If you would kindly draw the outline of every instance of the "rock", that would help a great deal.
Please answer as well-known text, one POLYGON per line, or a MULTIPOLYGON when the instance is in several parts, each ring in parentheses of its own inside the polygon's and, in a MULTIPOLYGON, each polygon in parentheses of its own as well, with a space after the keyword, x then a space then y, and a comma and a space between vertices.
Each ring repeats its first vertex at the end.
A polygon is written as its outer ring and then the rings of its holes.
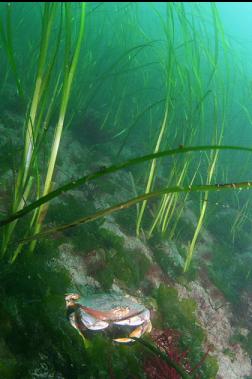
POLYGON ((64 267, 69 273, 74 288, 86 286, 94 288, 99 288, 100 286, 98 282, 93 278, 87 274, 87 270, 83 258, 79 256, 74 253, 74 246, 68 243, 65 243, 59 246, 59 258, 57 264, 64 267))
POLYGON ((197 310, 196 315, 201 326, 207 333, 207 342, 213 345, 215 349, 214 355, 217 359, 219 364, 218 379, 240 379, 252 374, 252 368, 250 359, 245 351, 241 348, 240 344, 230 345, 230 339, 235 332, 235 330, 230 323, 233 316, 229 305, 224 298, 214 286, 209 283, 209 287, 202 287, 200 282, 195 281, 189 284, 189 290, 177 283, 175 286, 181 299, 192 298, 197 302, 197 310), (224 354, 227 349, 231 353, 230 355, 224 354))
POLYGON ((245 321, 243 317, 243 322, 246 326, 248 328, 251 330, 252 330, 252 293, 247 291, 243 291, 243 292, 241 295, 241 302, 239 312, 244 316, 245 314, 246 316, 245 321))

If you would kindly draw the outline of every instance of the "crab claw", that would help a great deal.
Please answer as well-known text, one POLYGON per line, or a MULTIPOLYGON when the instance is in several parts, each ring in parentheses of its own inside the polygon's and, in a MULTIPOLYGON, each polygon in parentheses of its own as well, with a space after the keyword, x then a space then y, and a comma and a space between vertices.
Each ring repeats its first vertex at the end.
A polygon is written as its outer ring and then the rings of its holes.
POLYGON ((144 309, 141 313, 138 314, 120 321, 116 321, 113 323, 117 325, 121 325, 136 326, 141 325, 146 322, 150 319, 150 313, 148 309, 144 309))
POLYGON ((90 330, 101 330, 107 328, 109 325, 109 323, 105 321, 101 320, 98 319, 89 314, 86 313, 82 311, 80 311, 80 315, 81 321, 86 328, 90 330))
POLYGON ((148 333, 151 331, 152 327, 151 321, 149 319, 148 321, 139 326, 130 333, 129 337, 124 338, 120 338, 114 339, 112 340, 119 343, 127 343, 134 342, 134 339, 131 339, 134 338, 140 338, 143 334, 147 332, 148 333))

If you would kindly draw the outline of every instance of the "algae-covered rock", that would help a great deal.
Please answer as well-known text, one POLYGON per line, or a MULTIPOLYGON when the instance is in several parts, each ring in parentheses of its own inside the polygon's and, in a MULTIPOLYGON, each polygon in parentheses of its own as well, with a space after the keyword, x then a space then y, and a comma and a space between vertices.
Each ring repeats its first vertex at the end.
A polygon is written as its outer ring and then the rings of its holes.
POLYGON ((251 363, 249 357, 239 343, 234 345, 230 340, 235 332, 235 329, 231 323, 233 316, 231 308, 222 293, 208 281, 205 279, 204 287, 200 282, 191 282, 187 288, 178 284, 176 286, 180 299, 183 300, 187 299, 190 301, 192 298, 196 303, 195 314, 198 323, 204 332, 207 338, 205 343, 210 343, 214 348, 212 356, 216 358, 219 366, 218 377, 223 378, 227 378, 237 379, 250 374, 251 370, 251 363), (230 354, 226 354, 227 350, 230 354))
POLYGON ((186 351, 190 345, 190 349, 188 353, 188 357, 191 367, 195 367, 199 364, 198 373, 200 375, 206 379, 212 379, 217 372, 218 365, 216 359, 210 355, 208 360, 205 358, 202 364, 198 363, 202 361, 202 356, 204 356, 205 344, 207 336, 204 330, 200 326, 197 321, 196 313, 197 305, 196 301, 192 298, 185 299, 179 298, 178 291, 174 288, 160 285, 156 295, 158 309, 162 316, 162 324, 163 328, 169 328, 174 329, 180 333, 180 344, 181 352, 186 351))

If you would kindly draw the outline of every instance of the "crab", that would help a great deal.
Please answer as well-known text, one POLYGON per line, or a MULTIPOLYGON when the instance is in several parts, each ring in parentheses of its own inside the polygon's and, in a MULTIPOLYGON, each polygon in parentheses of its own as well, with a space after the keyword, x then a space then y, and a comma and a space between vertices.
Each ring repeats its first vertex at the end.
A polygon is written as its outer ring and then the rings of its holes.
POLYGON ((93 299, 94 308, 83 304, 80 300, 81 296, 78 294, 72 293, 65 295, 65 298, 68 318, 71 324, 81 335, 85 337, 95 332, 104 331, 106 330, 115 342, 122 343, 129 343, 134 341, 134 338, 140 338, 145 333, 150 333, 152 326, 150 319, 150 311, 140 304, 132 302, 125 298, 118 298, 114 299, 105 295, 93 299), (117 304, 126 304, 122 305, 116 306, 115 299, 117 304))

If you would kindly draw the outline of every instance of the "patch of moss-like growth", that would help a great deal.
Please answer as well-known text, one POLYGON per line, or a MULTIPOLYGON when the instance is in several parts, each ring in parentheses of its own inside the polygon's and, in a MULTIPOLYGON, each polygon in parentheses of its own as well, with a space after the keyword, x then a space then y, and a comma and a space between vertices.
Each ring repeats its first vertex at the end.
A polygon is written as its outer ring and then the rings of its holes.
POLYGON ((74 228, 71 234, 71 241, 74 245, 77 251, 88 252, 92 250, 101 248, 104 249, 109 249, 113 248, 118 250, 122 249, 124 243, 124 239, 111 231, 107 229, 102 227, 102 221, 94 222, 89 224, 81 225, 76 228, 74 228))
POLYGON ((219 368, 218 362, 216 357, 210 356, 208 355, 204 361, 204 368, 203 366, 204 371, 206 374, 207 375, 206 378, 213 379, 215 379, 217 375, 219 368))
POLYGON ((100 335, 96 335, 89 344, 86 352, 90 364, 87 368, 87 378, 96 378, 107 379, 116 378, 118 379, 145 378, 142 369, 141 361, 142 351, 141 346, 137 345, 123 345, 117 344, 107 338, 100 335))
POLYGON ((171 245, 171 254, 168 254, 164 249, 160 248, 155 248, 155 260, 165 274, 177 281, 183 281, 183 284, 185 284, 196 279, 197 273, 197 268, 194 260, 185 273, 184 270, 184 264, 186 256, 186 250, 179 246, 174 246, 174 252, 172 252, 173 247, 171 245))
POLYGON ((236 357, 236 353, 228 348, 226 348, 223 350, 223 354, 224 354, 230 358, 231 362, 235 362, 234 361, 236 357))
POLYGON ((252 356, 252 332, 250 331, 247 336, 240 334, 235 334, 231 337, 230 342, 231 344, 235 344, 239 343, 242 347, 248 354, 250 356, 252 356))
POLYGON ((244 341, 242 343, 242 347, 246 350, 250 357, 251 355, 252 357, 252 332, 251 330, 247 336, 246 336, 244 341))
MULTIPOLYGON (((219 289, 224 295, 227 300, 234 305, 238 305, 240 301, 240 294, 244 288, 248 286, 252 279, 252 275, 250 275, 251 269, 251 263, 250 265, 246 256, 242 254, 237 254, 230 246, 224 245, 219 245, 215 247, 213 253, 213 257, 211 263, 208 267, 208 275, 211 280, 219 289)), ((252 260, 250 257, 250 263, 252 260)))
POLYGON ((128 250, 124 248, 124 238, 119 236, 112 231, 101 227, 98 236, 99 246, 105 250, 104 262, 93 275, 98 280, 102 287, 106 290, 110 289, 115 278, 122 282, 127 288, 138 289, 142 280, 150 265, 149 260, 142 254, 137 251, 128 250))
POLYGON ((100 227, 98 232, 98 236, 100 247, 104 247, 102 248, 107 249, 113 248, 117 250, 121 250, 123 248, 124 242, 124 238, 117 235, 117 234, 110 230, 102 227, 100 227))
MULTIPOLYGON (((179 300, 177 290, 173 288, 161 285, 160 286, 156 293, 156 298, 159 312, 161 313, 162 321, 162 328, 171 328, 179 331, 181 335, 180 339, 181 351, 188 351, 188 355, 191 367, 195 367, 201 361, 203 354, 203 344, 206 338, 205 333, 201 327, 198 324, 195 314, 196 308, 196 304, 194 300, 188 299, 179 300)), ((214 378, 218 370, 217 362, 213 357, 208 357, 197 370, 197 374, 205 379, 210 379, 214 378)))
POLYGON ((57 224, 69 223, 76 219, 84 216, 85 208, 84 204, 80 201, 81 200, 77 198, 72 194, 68 193, 58 198, 60 199, 52 203, 48 209, 47 218, 50 222, 57 224))
POLYGON ((105 259, 105 263, 103 268, 95 274, 95 278, 99 281, 103 288, 106 290, 110 289, 114 279, 115 278, 122 282, 126 288, 131 289, 138 289, 142 280, 144 279, 145 274, 148 270, 150 263, 148 259, 142 254, 137 251, 129 251, 123 248, 119 249, 120 250, 112 249, 106 251, 105 259))
MULTIPOLYGON (((16 261, 13 265, 2 265, 0 271, 1 289, 0 310, 1 335, 10 354, 10 360, 1 365, 2 372, 15 371, 13 378, 31 378, 33 370, 40 370, 41 362, 41 357, 45 357, 50 373, 58 374, 64 377, 70 377, 74 379, 78 379, 80 374, 86 373, 81 364, 85 359, 83 347, 78 335, 68 322, 66 315, 64 296, 70 284, 70 278, 67 272, 58 266, 56 258, 57 250, 53 243, 43 242, 38 244, 36 252, 31 256, 26 256, 25 251, 16 261), (17 361, 19 365, 15 365, 13 359, 17 361)), ((8 378, 7 374, 0 377, 8 378)))

